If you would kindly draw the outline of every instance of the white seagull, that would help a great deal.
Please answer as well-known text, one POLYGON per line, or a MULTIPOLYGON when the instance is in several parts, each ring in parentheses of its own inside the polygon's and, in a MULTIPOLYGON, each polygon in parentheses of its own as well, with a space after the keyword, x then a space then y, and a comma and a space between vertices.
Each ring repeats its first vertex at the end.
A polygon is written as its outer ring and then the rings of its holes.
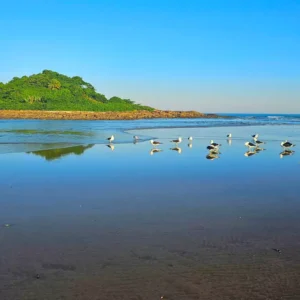
POLYGON ((286 140, 287 141, 281 142, 281 146, 284 148, 289 148, 294 147, 297 145, 290 143, 292 142, 290 142, 286 140))
POLYGON ((114 141, 114 139, 115 139, 113 135, 110 137, 106 139, 110 142, 110 143, 114 141))
POLYGON ((227 136, 228 139, 231 139, 232 138, 232 134, 230 132, 227 136))
POLYGON ((261 145, 266 143, 258 140, 256 139, 258 138, 254 138, 254 141, 256 145, 261 145))
POLYGON ((176 144, 177 145, 182 142, 182 138, 180 136, 179 138, 171 141, 172 142, 176 144))
POLYGON ((251 142, 246 142, 245 145, 246 146, 250 149, 250 148, 254 148, 258 146, 257 145, 251 142))
POLYGON ((189 141, 193 141, 193 137, 191 136, 189 137, 188 138, 189 141))
POLYGON ((162 143, 158 141, 150 140, 150 143, 154 146, 158 146, 162 144, 162 143))
POLYGON ((138 136, 134 136, 133 138, 133 142, 134 144, 138 143, 139 139, 139 137, 138 136))
POLYGON ((258 136, 258 134, 255 134, 253 135, 252 136, 253 139, 258 139, 259 134, 258 136))

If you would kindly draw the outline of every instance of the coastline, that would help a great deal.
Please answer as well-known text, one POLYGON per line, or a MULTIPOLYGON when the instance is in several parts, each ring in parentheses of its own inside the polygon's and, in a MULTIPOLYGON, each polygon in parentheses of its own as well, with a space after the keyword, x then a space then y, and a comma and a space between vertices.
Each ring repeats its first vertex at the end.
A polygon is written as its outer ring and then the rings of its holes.
POLYGON ((50 111, 28 110, 0 110, 0 119, 33 119, 56 120, 127 120, 150 119, 162 119, 185 118, 201 118, 205 119, 218 118, 227 118, 223 116, 219 116, 215 114, 206 114, 194 111, 164 111, 160 110, 148 111, 132 111, 120 112, 110 111, 104 112, 82 111, 50 111))

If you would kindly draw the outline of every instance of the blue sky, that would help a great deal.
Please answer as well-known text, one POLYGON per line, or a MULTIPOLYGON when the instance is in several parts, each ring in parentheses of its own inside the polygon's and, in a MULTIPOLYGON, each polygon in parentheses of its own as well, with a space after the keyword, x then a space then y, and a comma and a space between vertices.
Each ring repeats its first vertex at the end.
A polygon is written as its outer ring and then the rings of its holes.
POLYGON ((167 1, 161 0, 143 1, 103 0, 99 1, 57 0, 48 1, 28 0, 5 2, 1 4, 0 32, 0 81, 6 82, 13 77, 37 73, 44 69, 50 69, 69 75, 79 75, 94 85, 98 91, 108 96, 116 95, 163 109, 197 110, 207 112, 270 112, 300 113, 300 0, 245 0, 167 1))

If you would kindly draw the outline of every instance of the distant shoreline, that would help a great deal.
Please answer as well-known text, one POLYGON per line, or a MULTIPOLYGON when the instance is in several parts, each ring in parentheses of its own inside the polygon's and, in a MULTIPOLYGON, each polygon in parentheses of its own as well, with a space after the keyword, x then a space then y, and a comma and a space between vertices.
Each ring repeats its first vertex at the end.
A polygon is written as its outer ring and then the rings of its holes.
POLYGON ((135 111, 118 112, 114 111, 101 112, 83 111, 51 111, 29 110, 0 110, 0 119, 31 119, 54 120, 127 120, 150 119, 162 119, 185 118, 226 118, 226 117, 213 114, 206 114, 194 111, 164 111, 160 110, 148 111, 141 110, 135 111))

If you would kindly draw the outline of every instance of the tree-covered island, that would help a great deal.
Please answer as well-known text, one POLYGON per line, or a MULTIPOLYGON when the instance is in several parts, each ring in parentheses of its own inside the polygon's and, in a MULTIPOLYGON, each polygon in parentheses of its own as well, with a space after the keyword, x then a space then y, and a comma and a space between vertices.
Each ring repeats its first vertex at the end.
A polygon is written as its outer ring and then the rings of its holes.
POLYGON ((98 93, 90 83, 86 82, 79 76, 69 77, 49 70, 45 70, 41 73, 28 76, 24 76, 20 78, 15 77, 6 84, 0 82, 0 110, 35 110, 58 111, 93 111, 97 112, 114 111, 132 111, 136 110, 153 111, 153 108, 135 103, 128 99, 122 99, 118 97, 113 97, 108 99, 102 94, 98 93))

